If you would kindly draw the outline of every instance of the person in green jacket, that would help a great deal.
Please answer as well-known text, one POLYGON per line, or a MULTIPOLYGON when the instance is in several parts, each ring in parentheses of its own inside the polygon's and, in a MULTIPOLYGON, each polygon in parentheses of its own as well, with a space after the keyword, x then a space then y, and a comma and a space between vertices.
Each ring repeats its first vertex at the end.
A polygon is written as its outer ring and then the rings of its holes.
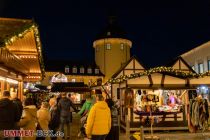
POLYGON ((94 103, 91 97, 91 95, 87 94, 86 96, 86 100, 82 107, 82 108, 77 114, 81 116, 80 123, 81 121, 81 126, 79 134, 78 132, 78 136, 79 138, 82 134, 83 137, 86 137, 85 129, 84 125, 85 127, 87 117, 90 110, 94 103))
POLYGON ((87 94, 86 96, 86 100, 82 107, 82 108, 78 113, 79 115, 84 116, 87 114, 88 114, 88 113, 91 108, 93 104, 92 100, 91 95, 87 94))

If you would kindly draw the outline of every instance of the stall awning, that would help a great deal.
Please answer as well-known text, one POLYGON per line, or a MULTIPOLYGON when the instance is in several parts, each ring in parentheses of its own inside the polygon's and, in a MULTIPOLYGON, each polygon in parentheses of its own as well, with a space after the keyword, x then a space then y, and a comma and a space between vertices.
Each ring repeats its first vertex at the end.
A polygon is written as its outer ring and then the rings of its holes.
POLYGON ((85 82, 61 82, 59 83, 53 83, 52 87, 51 88, 51 92, 81 92, 79 93, 84 92, 90 92, 91 90, 88 86, 83 83, 85 82))

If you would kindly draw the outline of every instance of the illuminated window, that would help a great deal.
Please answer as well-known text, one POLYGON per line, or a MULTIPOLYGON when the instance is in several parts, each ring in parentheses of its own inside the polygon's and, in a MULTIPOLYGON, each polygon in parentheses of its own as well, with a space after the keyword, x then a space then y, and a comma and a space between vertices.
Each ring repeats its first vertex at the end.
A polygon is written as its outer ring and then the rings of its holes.
POLYGON ((72 73, 77 73, 77 67, 75 65, 72 69, 72 73))
POLYGON ((69 66, 65 66, 65 73, 69 73, 69 66))
POLYGON ((72 82, 76 82, 76 79, 72 79, 72 82))
POLYGON ((99 69, 97 67, 95 70, 95 74, 99 74, 99 69))
POLYGON ((203 73, 204 71, 203 63, 199 63, 198 66, 198 73, 203 73))
POLYGON ((83 73, 84 75, 84 67, 80 67, 80 73, 83 73))
POLYGON ((208 71, 210 71, 210 60, 208 60, 208 71))
POLYGON ((90 68, 88 68, 87 71, 88 74, 92 74, 92 69, 90 68))
POLYGON ((124 50, 124 44, 122 42, 120 45, 120 49, 123 50, 124 50))
POLYGON ((110 36, 111 34, 111 32, 107 32, 107 36, 110 36))
POLYGON ((106 45, 106 50, 111 50, 111 45, 112 44, 108 43, 106 45))

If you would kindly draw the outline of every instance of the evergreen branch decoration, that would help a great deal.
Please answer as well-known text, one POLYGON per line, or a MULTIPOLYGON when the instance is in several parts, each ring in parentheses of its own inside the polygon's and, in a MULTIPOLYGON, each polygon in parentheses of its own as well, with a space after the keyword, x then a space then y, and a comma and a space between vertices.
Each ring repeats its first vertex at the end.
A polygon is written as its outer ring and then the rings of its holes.
POLYGON ((144 76, 148 76, 154 73, 162 73, 174 76, 185 79, 186 78, 200 78, 206 76, 210 76, 210 71, 204 72, 206 73, 199 74, 191 72, 189 72, 187 73, 181 70, 177 70, 172 68, 173 67, 168 67, 160 66, 162 67, 158 67, 152 68, 148 70, 145 70, 144 72, 129 74, 131 75, 122 75, 118 78, 113 78, 109 79, 107 83, 115 84, 116 83, 120 83, 127 80, 132 79, 138 78, 144 76))

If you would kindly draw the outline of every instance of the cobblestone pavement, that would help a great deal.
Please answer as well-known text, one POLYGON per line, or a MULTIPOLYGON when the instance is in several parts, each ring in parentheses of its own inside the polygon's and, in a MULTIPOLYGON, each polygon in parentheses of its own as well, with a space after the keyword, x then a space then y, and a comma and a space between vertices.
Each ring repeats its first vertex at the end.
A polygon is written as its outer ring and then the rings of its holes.
MULTIPOLYGON (((210 132, 200 133, 192 133, 184 132, 178 131, 180 132, 166 132, 158 133, 154 133, 154 136, 158 136, 160 139, 161 140, 210 140, 210 132)), ((73 117, 73 123, 71 124, 70 131, 71 131, 70 134, 70 140, 84 140, 84 138, 80 138, 77 136, 79 131, 80 125, 79 116, 78 116, 74 114, 73 117)), ((121 133, 120 136, 120 140, 129 140, 131 139, 126 139, 125 133, 121 133)), ((148 136, 150 136, 150 133, 145 133, 145 137, 148 136)), ((59 140, 61 140, 60 138, 59 140)))

